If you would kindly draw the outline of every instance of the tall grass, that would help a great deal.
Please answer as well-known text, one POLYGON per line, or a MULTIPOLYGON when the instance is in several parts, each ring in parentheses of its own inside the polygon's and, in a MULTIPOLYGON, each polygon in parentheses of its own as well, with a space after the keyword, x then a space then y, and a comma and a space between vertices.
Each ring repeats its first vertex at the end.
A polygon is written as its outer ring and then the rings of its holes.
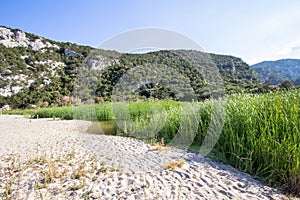
MULTIPOLYGON (((227 99, 226 106, 226 116, 221 135, 213 151, 218 152, 219 156, 224 161, 243 171, 247 172, 272 185, 277 185, 289 190, 291 193, 300 194, 300 90, 294 90, 275 93, 259 95, 241 95, 231 96, 227 99)), ((185 116, 182 113, 181 102, 167 101, 160 101, 152 102, 139 102, 129 103, 129 107, 130 119, 134 122, 135 130, 124 120, 123 132, 126 136, 130 131, 134 130, 139 133, 148 131, 151 137, 156 137, 159 141, 162 137, 166 144, 173 139, 180 129, 180 124, 185 116), (164 126, 159 129, 156 135, 151 135, 151 131, 155 132, 155 125, 149 128, 149 123, 153 123, 153 119, 163 120, 163 116, 157 113, 151 117, 149 111, 156 103, 165 109, 166 119, 164 126)), ((90 105, 75 107, 70 107, 47 108, 22 112, 37 117, 58 117, 64 119, 85 119, 108 120, 117 118, 115 115, 118 110, 113 112, 113 108, 111 103, 101 103, 103 104, 90 105), (95 112, 90 112, 92 108, 95 112)), ((211 121, 213 108, 219 101, 206 101, 193 104, 199 108, 199 121, 189 118, 188 124, 193 125, 196 121, 199 125, 194 140, 194 145, 201 146, 206 134, 211 121)))
POLYGON ((292 191, 296 194, 300 194, 300 119, 300 94, 299 90, 279 93, 260 95, 241 95, 229 98, 227 105, 227 118, 223 129, 223 133, 220 138, 216 147, 223 155, 228 162, 241 170, 249 172, 253 175, 261 178, 272 185, 279 184, 292 191))
POLYGON ((2 114, 17 115, 25 115, 23 116, 33 115, 33 112, 34 114, 36 110, 32 109, 28 109, 24 110, 6 110, 2 111, 2 114))

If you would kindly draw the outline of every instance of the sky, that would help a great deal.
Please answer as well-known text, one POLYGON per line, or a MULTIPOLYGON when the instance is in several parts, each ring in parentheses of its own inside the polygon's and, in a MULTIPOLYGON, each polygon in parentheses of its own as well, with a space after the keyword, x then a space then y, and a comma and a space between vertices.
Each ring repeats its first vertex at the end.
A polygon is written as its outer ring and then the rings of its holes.
POLYGON ((275 60, 285 58, 300 58, 300 1, 296 0, 230 0, 226 1, 220 0, 187 0, 183 1, 175 0, 117 0, 113 1, 95 0, 53 0, 49 1, 33 0, 1 0, 0 25, 20 29, 27 32, 33 33, 52 40, 69 42, 96 47, 116 35, 129 31, 141 28, 156 28, 165 29, 177 32, 189 38, 201 46, 204 51, 235 56, 239 57, 249 64, 254 64, 266 60, 275 60))

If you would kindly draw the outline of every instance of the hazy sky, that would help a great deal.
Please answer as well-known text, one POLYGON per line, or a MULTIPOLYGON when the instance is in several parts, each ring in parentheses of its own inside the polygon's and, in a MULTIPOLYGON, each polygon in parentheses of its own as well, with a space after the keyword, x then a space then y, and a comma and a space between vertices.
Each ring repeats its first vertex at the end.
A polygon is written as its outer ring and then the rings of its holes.
POLYGON ((35 0, 1 0, 0 25, 21 29, 25 31, 37 34, 47 38, 59 41, 67 41, 96 47, 103 42, 115 35, 138 28, 155 27, 175 31, 188 37, 200 45, 205 51, 223 54, 228 54, 240 57, 250 64, 265 60, 273 60, 283 58, 300 58, 300 1, 296 0, 253 0, 249 1, 243 0, 188 0, 184 1, 168 0, 121 0, 117 1, 86 0, 53 0, 49 1, 35 0))

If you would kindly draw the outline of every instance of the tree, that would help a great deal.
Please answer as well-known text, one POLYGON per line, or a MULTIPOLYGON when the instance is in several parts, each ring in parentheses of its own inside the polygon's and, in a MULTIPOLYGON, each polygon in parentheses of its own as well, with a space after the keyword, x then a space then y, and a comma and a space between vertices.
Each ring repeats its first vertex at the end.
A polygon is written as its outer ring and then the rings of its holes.
POLYGON ((294 88, 294 84, 293 81, 289 80, 286 80, 282 82, 281 87, 285 89, 290 89, 294 88))

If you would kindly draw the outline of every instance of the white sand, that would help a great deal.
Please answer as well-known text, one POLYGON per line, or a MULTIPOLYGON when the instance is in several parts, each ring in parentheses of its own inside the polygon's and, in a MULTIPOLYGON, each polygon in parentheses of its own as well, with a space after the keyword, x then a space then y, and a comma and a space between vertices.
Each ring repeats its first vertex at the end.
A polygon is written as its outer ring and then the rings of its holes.
POLYGON ((1 115, 0 120, 0 198, 5 197, 8 190, 8 197, 12 199, 126 199, 289 199, 278 190, 266 186, 255 180, 250 175, 241 172, 230 166, 215 162, 198 154, 176 149, 172 149, 160 151, 153 151, 151 146, 136 139, 112 136, 84 134, 84 130, 92 123, 81 121, 54 121, 50 119, 26 119, 20 116, 1 115), (185 162, 184 167, 173 169, 166 169, 167 164, 184 158, 185 162))

